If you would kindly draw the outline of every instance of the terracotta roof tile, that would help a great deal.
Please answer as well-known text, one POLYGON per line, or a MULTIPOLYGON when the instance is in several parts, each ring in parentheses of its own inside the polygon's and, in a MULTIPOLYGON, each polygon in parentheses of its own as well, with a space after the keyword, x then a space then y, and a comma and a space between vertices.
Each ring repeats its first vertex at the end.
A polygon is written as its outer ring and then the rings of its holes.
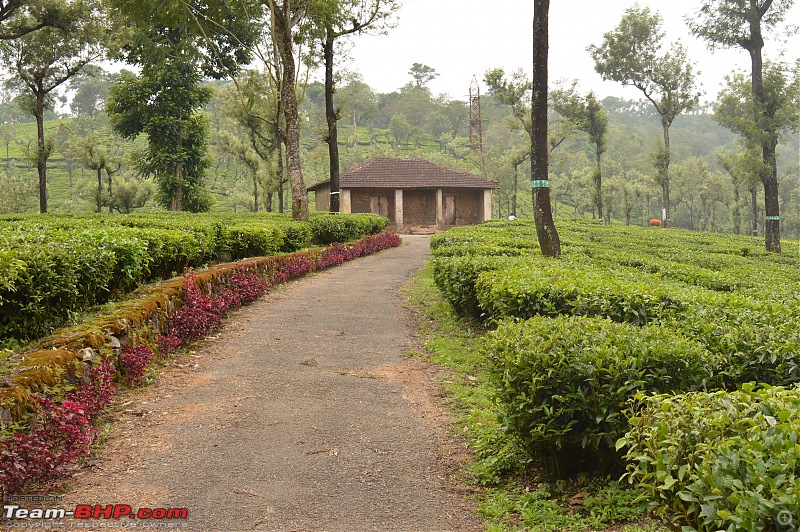
MULTIPOLYGON (((445 188, 498 189, 499 185, 496 181, 488 180, 470 173, 458 172, 421 159, 401 158, 374 158, 340 175, 340 188, 344 189, 361 188, 390 188, 397 189, 426 188, 430 189, 445 188)), ((308 190, 315 190, 320 187, 329 184, 329 179, 309 187, 308 190)))

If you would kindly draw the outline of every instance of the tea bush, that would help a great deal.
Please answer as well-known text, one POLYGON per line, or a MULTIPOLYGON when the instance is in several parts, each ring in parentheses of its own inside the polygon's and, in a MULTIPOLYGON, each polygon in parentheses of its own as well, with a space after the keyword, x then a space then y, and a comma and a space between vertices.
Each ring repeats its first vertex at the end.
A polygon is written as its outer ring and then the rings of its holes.
POLYGON ((637 397, 634 403, 635 416, 630 419, 631 430, 618 442, 618 448, 627 451, 629 481, 643 487, 652 510, 673 527, 702 531, 732 530, 763 531, 790 530, 797 526, 800 512, 800 388, 769 387, 760 389, 749 383, 736 392, 690 393, 674 396, 637 397))
MULTIPOLYGON (((187 268, 195 268, 211 262, 222 262, 253 256, 263 256, 303 249, 312 241, 314 226, 321 231, 328 225, 321 219, 312 224, 290 220, 287 216, 270 214, 217 214, 158 213, 145 215, 25 215, 0 217, 0 342, 11 339, 28 340, 47 334, 75 313, 130 291, 144 283, 177 275, 187 268)), ((379 216, 355 214, 335 216, 337 231, 330 227, 326 235, 341 238, 343 243, 383 230, 389 221, 379 216)))
POLYGON ((379 215, 358 213, 360 214, 316 214, 311 216, 310 223, 314 243, 321 245, 327 245, 335 243, 347 243, 371 235, 379 233, 385 229, 389 223, 388 219, 379 215))
POLYGON ((489 347, 497 388, 502 422, 525 450, 552 476, 564 478, 578 471, 606 473, 624 470, 624 462, 615 450, 616 441, 629 429, 624 411, 627 402, 641 391, 656 393, 716 388, 714 359, 696 342, 656 326, 638 327, 602 319, 575 317, 538 317, 525 321, 504 321, 489 337, 489 347))

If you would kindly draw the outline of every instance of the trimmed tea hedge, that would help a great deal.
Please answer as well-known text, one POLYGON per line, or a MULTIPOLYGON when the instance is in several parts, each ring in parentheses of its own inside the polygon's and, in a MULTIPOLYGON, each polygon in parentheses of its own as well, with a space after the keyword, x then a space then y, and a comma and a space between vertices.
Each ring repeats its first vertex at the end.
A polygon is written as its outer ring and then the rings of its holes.
POLYGON ((578 471, 604 473, 623 471, 625 463, 615 450, 616 441, 629 429, 623 412, 628 401, 641 391, 657 393, 716 388, 714 358, 698 343, 659 327, 622 324, 603 319, 576 317, 538 317, 523 322, 505 321, 489 337, 489 346, 497 386, 502 422, 534 460, 554 477, 565 478, 578 471))
POLYGON ((790 386, 800 382, 800 245, 786 245, 782 255, 766 253, 760 239, 675 230, 612 227, 590 220, 558 220, 563 255, 556 260, 541 257, 533 222, 489 222, 480 226, 456 228, 431 239, 435 283, 458 313, 478 319, 498 329, 490 334, 498 388, 498 404, 506 427, 532 459, 555 477, 576 472, 610 472, 625 464, 613 441, 628 430, 625 402, 638 393, 736 390, 755 382, 762 386, 790 386))
POLYGON ((347 238, 339 242, 350 242, 381 231, 389 221, 377 215, 338 215, 335 224, 328 224, 323 217, 316 217, 313 223, 296 222, 283 215, 263 214, 209 214, 159 213, 161 214, 113 216, 105 215, 40 215, 8 216, 0 218, 0 342, 11 339, 24 340, 40 337, 68 320, 72 314, 130 291, 144 283, 173 276, 188 268, 256 256, 266 256, 303 249, 314 240, 322 242, 333 235, 347 238))
POLYGON ((676 530, 681 528, 702 531, 733 530, 761 531, 794 529, 800 516, 800 388, 769 387, 757 390, 752 383, 735 392, 691 393, 675 396, 638 397, 635 403, 636 414, 630 421, 632 430, 619 441, 618 448, 627 450, 629 480, 642 488, 653 510, 676 530))
POLYGON ((310 221, 314 242, 320 245, 327 245, 335 243, 346 243, 370 235, 380 233, 390 224, 387 218, 373 214, 319 214, 311 215, 310 221))

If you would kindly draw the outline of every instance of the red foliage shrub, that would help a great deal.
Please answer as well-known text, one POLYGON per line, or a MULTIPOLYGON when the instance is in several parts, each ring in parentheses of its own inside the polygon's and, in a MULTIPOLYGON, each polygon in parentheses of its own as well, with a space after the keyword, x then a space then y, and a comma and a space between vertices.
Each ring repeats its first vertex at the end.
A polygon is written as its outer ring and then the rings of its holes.
POLYGON ((38 397, 34 399, 39 407, 38 417, 29 434, 16 432, 10 440, 0 441, 0 499, 6 494, 30 492, 35 486, 42 486, 48 490, 56 489, 58 480, 69 477, 70 473, 69 467, 88 451, 96 430, 91 424, 91 420, 112 401, 115 389, 112 381, 114 370, 109 360, 105 358, 99 366, 84 368, 85 384, 76 392, 68 393, 62 405, 58 407, 50 398, 38 397))
POLYGON ((300 256, 294 258, 282 267, 279 271, 280 275, 276 278, 281 282, 286 282, 303 276, 318 269, 318 265, 312 260, 306 257, 300 256))
MULTIPOLYGON (((266 282, 261 279, 256 275, 242 272, 238 272, 231 277, 231 290, 234 295, 238 296, 240 302, 239 306, 252 302, 260 298, 266 291, 268 286, 266 282)), ((229 307, 232 308, 239 308, 237 307, 229 307)))
POLYGON ((132 386, 141 383, 145 373, 145 370, 152 360, 153 356, 153 352, 149 347, 145 346, 131 347, 133 346, 123 346, 122 351, 119 356, 125 380, 127 386, 132 386))
POLYGON ((158 340, 158 349, 159 353, 164 354, 169 354, 174 352, 179 346, 183 344, 181 340, 173 336, 164 336, 159 334, 157 338, 158 340))
POLYGON ((179 340, 183 343, 202 338, 220 325, 222 316, 227 309, 225 301, 221 298, 212 298, 202 293, 195 283, 195 276, 187 275, 184 281, 183 297, 184 301, 182 306, 168 318, 168 324, 170 336, 179 340))

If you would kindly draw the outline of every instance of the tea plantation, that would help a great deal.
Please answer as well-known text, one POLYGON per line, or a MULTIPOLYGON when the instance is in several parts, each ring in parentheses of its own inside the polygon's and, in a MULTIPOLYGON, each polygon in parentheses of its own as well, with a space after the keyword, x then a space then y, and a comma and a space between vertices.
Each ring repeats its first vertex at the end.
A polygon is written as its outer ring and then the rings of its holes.
POLYGON ((434 282, 457 312, 490 328, 486 336, 495 398, 502 426, 536 469, 553 478, 569 478, 577 474, 621 476, 638 486, 655 512, 674 530, 788 530, 800 520, 800 387, 800 329, 800 245, 785 241, 783 255, 765 253, 762 240, 658 228, 613 227, 590 221, 558 220, 563 256, 554 260, 540 255, 533 222, 500 221, 467 228, 457 228, 431 238, 434 282))
POLYGON ((0 217, 0 345, 38 338, 67 321, 73 314, 127 293, 145 283, 180 275, 187 268, 251 257, 272 255, 300 250, 309 246, 351 241, 383 230, 389 221, 376 215, 360 214, 338 216, 314 215, 309 223, 293 221, 286 215, 270 214, 220 214, 152 213, 139 215, 25 215, 0 217))

